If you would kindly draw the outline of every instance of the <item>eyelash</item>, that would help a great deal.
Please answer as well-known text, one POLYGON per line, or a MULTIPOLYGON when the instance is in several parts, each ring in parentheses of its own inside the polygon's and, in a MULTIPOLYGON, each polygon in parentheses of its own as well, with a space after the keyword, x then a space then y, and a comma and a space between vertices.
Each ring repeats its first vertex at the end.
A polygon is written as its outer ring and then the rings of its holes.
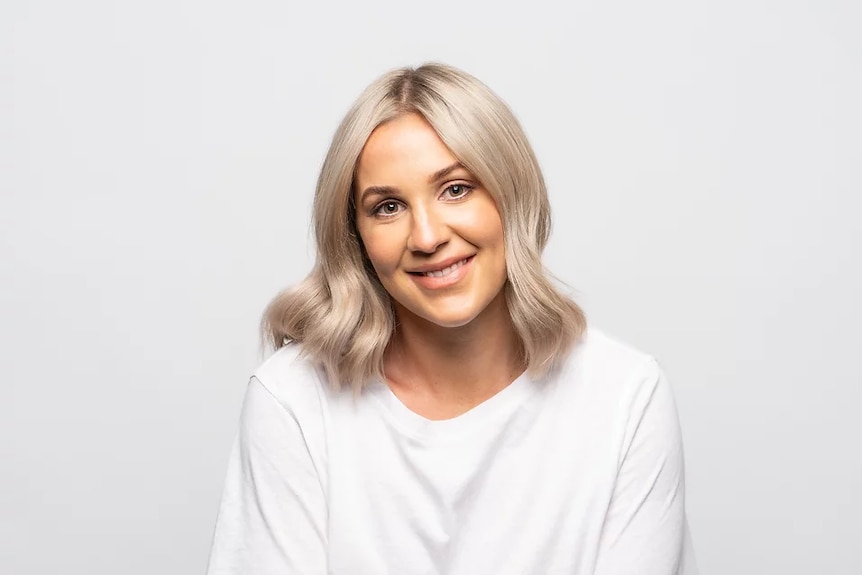
POLYGON ((398 212, 386 214, 382 212, 384 207, 390 205, 400 206, 401 202, 394 200, 385 200, 375 206, 371 211, 371 215, 383 218, 387 218, 395 216, 398 212))
MULTIPOLYGON (((393 217, 400 212, 385 214, 382 211, 384 207, 389 205, 404 206, 400 201, 392 199, 387 199, 375 205, 371 210, 371 214, 378 217, 386 218, 393 217)), ((453 187, 463 188, 464 192, 460 195, 450 198, 452 202, 459 200, 469 195, 474 190, 474 186, 466 183, 452 183, 444 189, 443 194, 449 193, 453 187)))
POLYGON ((454 183, 447 186, 444 190, 444 194, 450 190, 455 187, 459 187, 464 189, 464 194, 457 196, 452 199, 459 199, 464 197, 470 194, 473 190, 475 186, 465 183, 454 183))

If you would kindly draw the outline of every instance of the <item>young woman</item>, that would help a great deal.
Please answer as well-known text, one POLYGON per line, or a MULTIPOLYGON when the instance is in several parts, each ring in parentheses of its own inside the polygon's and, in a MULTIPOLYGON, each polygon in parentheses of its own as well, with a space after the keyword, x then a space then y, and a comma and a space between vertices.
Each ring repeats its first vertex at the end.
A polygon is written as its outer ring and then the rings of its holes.
POLYGON ((304 282, 274 299, 264 316, 264 331, 278 351, 257 370, 247 389, 238 440, 232 453, 209 566, 209 574, 482 575, 596 574, 655 575, 693 573, 684 510, 683 455, 677 416, 669 385, 654 359, 587 327, 580 307, 556 290, 543 271, 541 254, 549 235, 550 212, 542 175, 525 135, 507 106, 477 79, 450 67, 433 64, 390 72, 367 88, 338 127, 318 180, 313 219, 318 251, 316 266, 304 282))

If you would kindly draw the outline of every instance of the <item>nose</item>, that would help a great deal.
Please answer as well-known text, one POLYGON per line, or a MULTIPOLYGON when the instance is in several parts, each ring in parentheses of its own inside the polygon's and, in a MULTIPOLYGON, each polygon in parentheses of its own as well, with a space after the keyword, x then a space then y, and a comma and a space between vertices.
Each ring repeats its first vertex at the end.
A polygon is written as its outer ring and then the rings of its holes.
POLYGON ((413 252, 433 253, 448 241, 450 232, 448 227, 441 217, 431 208, 422 207, 413 210, 410 234, 407 241, 407 248, 413 252))

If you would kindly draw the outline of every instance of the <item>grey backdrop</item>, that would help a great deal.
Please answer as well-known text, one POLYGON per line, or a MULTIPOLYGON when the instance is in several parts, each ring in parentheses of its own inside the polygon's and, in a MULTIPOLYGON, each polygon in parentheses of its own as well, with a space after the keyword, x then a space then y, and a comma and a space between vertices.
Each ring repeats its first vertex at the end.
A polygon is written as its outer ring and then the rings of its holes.
POLYGON ((685 437, 690 523, 704 574, 861 574, 860 527, 862 336, 862 232, 860 3, 852 1, 635 1, 408 3, 386 0, 329 5, 279 1, 162 0, 145 2, 7 0, 0 5, 0 383, 0 572, 7 574, 189 574, 205 568, 225 467, 247 376, 260 359, 256 329, 261 310, 278 289, 300 279, 310 267, 308 217, 315 176, 336 123, 363 86, 390 67, 442 59, 482 78, 511 104, 531 138, 546 173, 555 210, 555 233, 547 254, 547 265, 573 289, 595 325, 659 357, 675 387, 685 437))

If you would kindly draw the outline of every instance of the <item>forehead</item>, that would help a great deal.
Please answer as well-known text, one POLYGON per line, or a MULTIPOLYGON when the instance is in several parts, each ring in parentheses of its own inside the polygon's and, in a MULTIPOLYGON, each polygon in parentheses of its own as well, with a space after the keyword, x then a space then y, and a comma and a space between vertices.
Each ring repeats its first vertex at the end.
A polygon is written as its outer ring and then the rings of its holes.
POLYGON ((457 159, 441 140, 431 125, 419 114, 411 113, 400 116, 377 127, 368 139, 360 155, 357 167, 357 182, 360 188, 370 185, 384 185, 391 184, 390 180, 421 178, 426 179, 432 174, 458 161, 457 159))

